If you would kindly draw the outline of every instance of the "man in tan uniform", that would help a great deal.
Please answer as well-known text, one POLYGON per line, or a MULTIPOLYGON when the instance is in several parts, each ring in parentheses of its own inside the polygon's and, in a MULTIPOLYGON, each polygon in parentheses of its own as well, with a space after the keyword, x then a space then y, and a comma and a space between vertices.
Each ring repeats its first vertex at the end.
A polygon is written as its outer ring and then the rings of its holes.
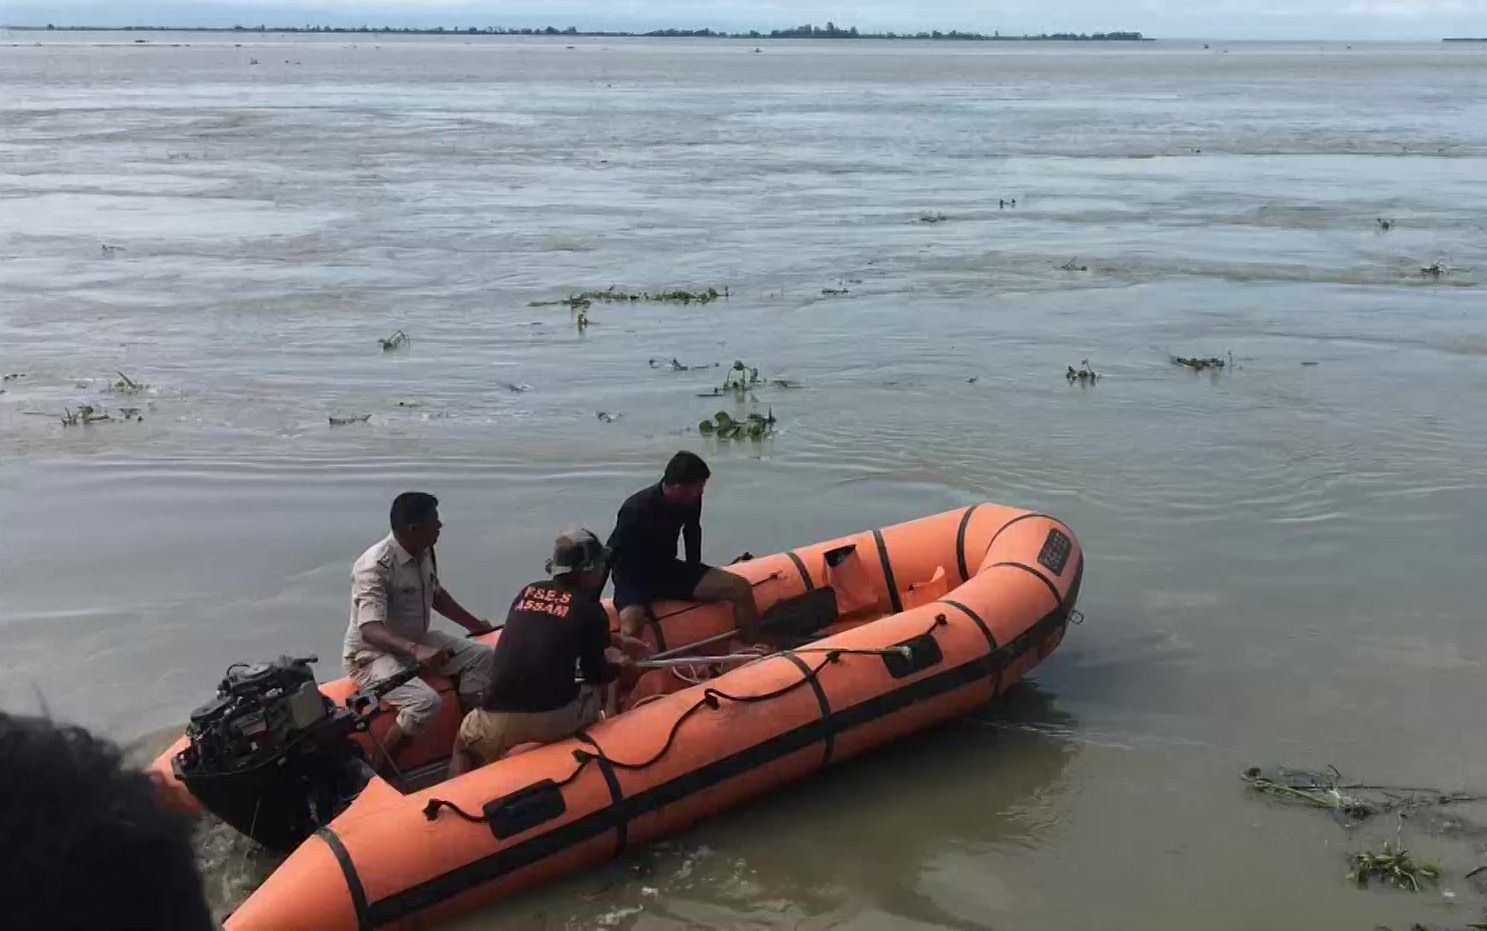
MULTIPOLYGON (((425 493, 408 491, 394 499, 390 515, 391 533, 363 553, 353 566, 350 620, 343 647, 343 660, 347 673, 359 688, 367 689, 415 665, 434 675, 458 677, 458 688, 468 707, 478 706, 491 681, 493 648, 479 641, 454 637, 429 627, 432 609, 478 635, 495 629, 463 608, 440 585, 433 548, 441 531, 436 498, 425 493)), ((383 744, 386 757, 393 758, 437 719, 443 703, 439 693, 419 677, 388 692, 382 700, 397 709, 397 717, 383 744)))

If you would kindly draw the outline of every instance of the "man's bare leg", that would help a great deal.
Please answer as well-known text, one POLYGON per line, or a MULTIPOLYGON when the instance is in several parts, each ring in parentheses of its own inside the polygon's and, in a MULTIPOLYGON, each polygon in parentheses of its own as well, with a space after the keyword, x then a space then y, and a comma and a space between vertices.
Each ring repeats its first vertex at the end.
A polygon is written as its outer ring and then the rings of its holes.
POLYGON ((619 613, 619 621, 620 631, 624 636, 639 640, 647 618, 647 608, 642 605, 629 605, 619 613))
POLYGON ((400 725, 394 722, 380 742, 380 757, 374 767, 379 770, 388 765, 394 774, 397 770, 395 758, 412 742, 412 738, 405 734, 400 725))
POLYGON ((729 602, 733 606, 736 626, 742 639, 751 642, 758 640, 758 610, 753 594, 753 587, 747 579, 721 569, 711 569, 702 577, 693 593, 694 599, 704 602, 729 602))

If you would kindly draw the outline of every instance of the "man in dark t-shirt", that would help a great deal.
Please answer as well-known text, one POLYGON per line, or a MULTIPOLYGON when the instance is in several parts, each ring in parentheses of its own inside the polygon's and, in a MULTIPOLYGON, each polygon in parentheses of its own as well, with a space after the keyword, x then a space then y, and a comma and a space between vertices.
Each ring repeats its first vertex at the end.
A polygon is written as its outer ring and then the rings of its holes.
POLYGON ((589 530, 575 530, 559 535, 547 566, 551 579, 526 585, 512 603, 494 653, 492 678, 481 707, 470 711, 463 720, 452 754, 450 777, 497 760, 516 745, 529 742, 549 743, 569 736, 600 719, 600 687, 615 681, 616 668, 605 654, 610 642, 608 618, 598 598, 604 582, 609 552, 589 530), (583 687, 575 679, 575 668, 581 675, 583 687))
POLYGON ((756 639, 757 608, 750 583, 740 576, 702 562, 700 520, 703 492, 711 472, 703 460, 692 452, 680 451, 670 459, 660 481, 631 495, 619 509, 616 524, 609 539, 615 580, 614 597, 623 635, 637 638, 655 600, 727 601, 733 605, 736 626, 746 640, 756 639), (677 558, 678 535, 685 541, 685 560, 677 558))

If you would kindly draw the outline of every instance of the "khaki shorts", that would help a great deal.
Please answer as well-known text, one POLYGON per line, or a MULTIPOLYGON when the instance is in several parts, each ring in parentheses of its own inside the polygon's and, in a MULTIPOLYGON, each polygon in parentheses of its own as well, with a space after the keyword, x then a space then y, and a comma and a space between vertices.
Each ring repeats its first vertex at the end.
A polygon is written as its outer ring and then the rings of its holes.
POLYGON ((576 699, 562 707, 551 711, 535 713, 494 712, 478 709, 468 712, 460 726, 458 740, 460 748, 474 753, 485 763, 495 762, 514 747, 527 742, 550 743, 572 736, 576 732, 600 719, 600 697, 594 689, 584 688, 576 699))

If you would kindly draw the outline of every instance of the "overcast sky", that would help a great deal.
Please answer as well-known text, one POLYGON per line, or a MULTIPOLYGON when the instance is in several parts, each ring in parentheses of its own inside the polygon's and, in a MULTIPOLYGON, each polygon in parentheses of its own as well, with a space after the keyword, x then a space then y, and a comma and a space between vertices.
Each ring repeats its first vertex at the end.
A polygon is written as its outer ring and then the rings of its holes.
POLYGON ((553 26, 641 31, 661 27, 762 30, 829 21, 866 30, 956 29, 1017 34, 1043 32, 1133 30, 1158 38, 1250 38, 1439 39, 1445 36, 1487 36, 1487 0, 909 0, 848 3, 772 0, 391 0, 145 0, 0 0, 0 23, 19 25, 191 25, 199 26, 328 24, 333 25, 553 26))

